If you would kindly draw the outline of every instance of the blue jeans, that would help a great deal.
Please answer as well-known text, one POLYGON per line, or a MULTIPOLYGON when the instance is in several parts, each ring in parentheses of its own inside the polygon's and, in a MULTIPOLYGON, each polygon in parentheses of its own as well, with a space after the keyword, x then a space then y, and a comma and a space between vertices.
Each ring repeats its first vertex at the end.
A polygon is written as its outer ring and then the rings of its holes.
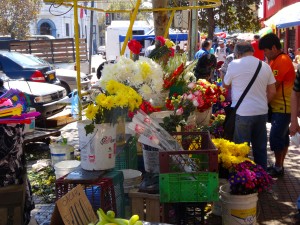
POLYGON ((242 116, 236 115, 235 129, 234 136, 234 143, 242 143, 246 142, 250 145, 251 143, 254 160, 255 163, 261 165, 266 171, 267 167, 267 130, 266 126, 267 118, 267 114, 263 115, 249 116, 242 116))
POLYGON ((289 135, 289 127, 291 116, 291 114, 279 113, 272 113, 271 125, 270 136, 270 144, 271 150, 275 152, 277 151, 281 151, 285 148, 289 146, 289 140, 290 142, 289 135))

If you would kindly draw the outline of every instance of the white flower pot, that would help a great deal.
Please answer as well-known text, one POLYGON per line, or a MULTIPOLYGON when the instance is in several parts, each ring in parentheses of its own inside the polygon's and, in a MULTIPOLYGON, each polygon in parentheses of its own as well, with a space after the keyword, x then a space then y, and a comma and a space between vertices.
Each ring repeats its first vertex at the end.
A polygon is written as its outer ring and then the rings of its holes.
POLYGON ((90 121, 79 121, 78 124, 79 142, 79 146, 81 157, 81 167, 86 170, 104 170, 111 169, 115 167, 116 148, 116 126, 112 126, 111 124, 107 123, 99 124, 95 124, 95 128, 93 133, 86 136, 86 132, 84 128, 85 125, 90 124, 90 121))

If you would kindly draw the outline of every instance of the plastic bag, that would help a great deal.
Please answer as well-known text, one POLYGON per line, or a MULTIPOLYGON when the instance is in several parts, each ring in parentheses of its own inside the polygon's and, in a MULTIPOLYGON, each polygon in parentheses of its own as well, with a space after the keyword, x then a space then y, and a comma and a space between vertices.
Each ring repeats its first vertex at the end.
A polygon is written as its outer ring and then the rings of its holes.
POLYGON ((298 132, 293 136, 291 136, 290 140, 292 144, 294 144, 297 148, 300 144, 300 135, 298 132))
POLYGON ((77 118, 79 110, 79 100, 77 91, 76 94, 73 90, 72 94, 71 107, 71 114, 73 118, 77 118))

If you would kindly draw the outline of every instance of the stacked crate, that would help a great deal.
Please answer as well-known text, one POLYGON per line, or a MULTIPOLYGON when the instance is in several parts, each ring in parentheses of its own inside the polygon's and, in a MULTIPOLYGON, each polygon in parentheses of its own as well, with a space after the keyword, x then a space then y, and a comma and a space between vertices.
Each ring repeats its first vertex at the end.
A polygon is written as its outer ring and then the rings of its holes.
POLYGON ((81 168, 74 171, 69 174, 62 177, 56 180, 56 198, 57 200, 67 193, 72 189, 80 183, 83 187, 85 192, 92 206, 95 211, 101 208, 105 211, 112 210, 116 213, 116 216, 120 217, 124 217, 124 198, 123 181, 124 179, 122 171, 85 171, 81 168))
POLYGON ((159 179, 160 201, 162 203, 171 203, 172 207, 175 211, 175 216, 177 224, 199 224, 203 223, 205 212, 204 214, 204 209, 206 202, 219 201, 218 190, 219 185, 218 176, 218 151, 214 144, 212 143, 209 132, 177 132, 172 134, 176 140, 180 143, 184 149, 184 151, 165 151, 159 153, 160 169, 159 179))

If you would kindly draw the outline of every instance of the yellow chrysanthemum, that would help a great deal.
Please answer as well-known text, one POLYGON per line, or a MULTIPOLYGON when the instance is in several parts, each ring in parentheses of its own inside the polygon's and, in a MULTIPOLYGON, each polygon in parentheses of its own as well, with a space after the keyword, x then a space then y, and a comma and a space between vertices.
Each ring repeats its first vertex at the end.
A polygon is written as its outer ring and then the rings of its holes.
POLYGON ((98 108, 98 107, 92 104, 88 105, 88 106, 85 111, 85 114, 88 119, 93 120, 97 112, 98 108))
POLYGON ((151 74, 151 69, 150 65, 146 62, 141 62, 140 65, 142 77, 144 80, 148 77, 149 74, 151 74))
POLYGON ((114 94, 120 89, 118 88, 120 83, 118 83, 118 82, 114 80, 110 80, 107 84, 106 87, 106 91, 110 94, 114 94))
POLYGON ((95 101, 97 105, 101 105, 103 101, 107 100, 106 99, 106 95, 103 93, 99 94, 95 99, 95 101))

